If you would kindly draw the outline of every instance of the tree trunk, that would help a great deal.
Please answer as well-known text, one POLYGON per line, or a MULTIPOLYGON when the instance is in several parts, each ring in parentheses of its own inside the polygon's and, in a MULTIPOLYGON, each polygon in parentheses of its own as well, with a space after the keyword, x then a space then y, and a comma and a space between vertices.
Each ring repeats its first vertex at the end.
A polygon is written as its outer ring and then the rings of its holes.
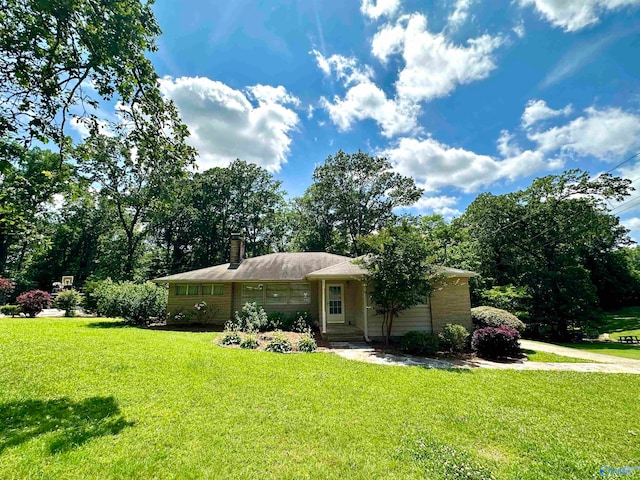
POLYGON ((394 318, 393 312, 388 313, 388 319, 386 327, 386 331, 385 342, 388 345, 390 342, 390 336, 394 318))

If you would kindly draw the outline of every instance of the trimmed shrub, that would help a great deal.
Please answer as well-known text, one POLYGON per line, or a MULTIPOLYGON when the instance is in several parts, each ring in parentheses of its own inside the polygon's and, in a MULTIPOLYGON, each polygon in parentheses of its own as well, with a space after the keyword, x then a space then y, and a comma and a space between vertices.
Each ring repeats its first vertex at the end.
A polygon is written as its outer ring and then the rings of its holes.
POLYGON ((128 282, 114 283, 109 280, 100 283, 93 291, 92 296, 96 306, 96 313, 101 316, 114 317, 120 317, 130 323, 138 325, 145 325, 154 320, 164 319, 166 312, 168 292, 166 288, 157 286, 150 282, 139 284, 128 282))
POLYGON ((524 331, 526 325, 514 315, 504 310, 487 306, 481 306, 470 309, 473 323, 476 328, 495 327, 505 326, 516 329, 520 332, 524 331))
POLYGON ((237 331, 225 331, 219 343, 222 345, 237 345, 241 344, 242 339, 237 331))
POLYGON ((520 355, 520 347, 519 343, 520 337, 520 333, 516 329, 506 326, 488 327, 479 329, 474 331, 471 344, 472 348, 480 357, 488 358, 514 357, 520 355))
POLYGON ((0 306, 0 312, 4 315, 13 317, 17 316, 21 313, 21 309, 19 305, 2 305, 4 306, 0 306))
POLYGON ((246 336, 240 343, 240 348, 247 349, 256 349, 259 345, 259 341, 256 334, 255 333, 251 333, 246 336))
POLYGON ((442 350, 454 353, 459 353, 465 350, 470 335, 468 331, 464 326, 457 324, 446 324, 438 335, 440 346, 442 350))
POLYGON ((272 331, 280 329, 282 330, 286 329, 284 327, 286 320, 287 315, 282 312, 268 312, 267 315, 267 324, 264 331, 272 331))
POLYGON ((284 336, 282 332, 277 331, 274 336, 267 344, 265 348, 266 351, 280 353, 287 353, 292 351, 293 347, 290 341, 284 336))
POLYGON ((297 349, 302 352, 308 352, 306 353, 316 352, 317 346, 315 339, 311 335, 309 331, 301 336, 297 343, 297 349))
POLYGON ((31 290, 33 291, 26 292, 17 297, 16 302, 20 307, 22 312, 30 317, 34 317, 44 309, 51 307, 52 299, 50 294, 41 290, 31 290))
POLYGON ((312 329, 313 323, 309 312, 302 311, 300 312, 296 312, 291 327, 291 332, 303 333, 307 332, 312 329))
POLYGON ((10 297, 14 290, 14 284, 10 280, 6 278, 0 277, 0 304, 4 304, 10 297))
POLYGON ((405 333, 401 340, 401 349, 403 352, 415 355, 433 355, 439 350, 439 339, 437 335, 431 333, 418 331, 410 331, 405 333))
POLYGON ((69 290, 65 290, 59 293, 55 299, 54 304, 55 308, 65 310, 65 317, 73 317, 75 314, 75 309, 80 305, 82 298, 80 294, 74 288, 69 290))
POLYGON ((240 312, 236 311, 235 314, 235 321, 233 324, 233 329, 249 333, 257 331, 265 331, 265 330, 269 323, 267 314, 262 307, 253 302, 254 303, 246 303, 240 312))

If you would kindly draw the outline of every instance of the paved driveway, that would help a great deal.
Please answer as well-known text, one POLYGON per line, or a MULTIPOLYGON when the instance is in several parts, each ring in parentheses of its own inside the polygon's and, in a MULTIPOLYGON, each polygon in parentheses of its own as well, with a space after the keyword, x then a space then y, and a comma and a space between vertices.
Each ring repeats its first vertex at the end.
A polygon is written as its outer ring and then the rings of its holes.
POLYGON ((586 363, 529 362, 525 360, 505 363, 492 361, 476 358, 467 360, 437 359, 387 353, 380 349, 365 343, 335 342, 322 351, 336 354, 347 359, 383 365, 405 366, 419 366, 425 368, 442 368, 446 369, 457 368, 469 369, 482 368, 513 370, 525 370, 570 371, 600 373, 619 373, 640 374, 640 361, 581 351, 574 349, 536 342, 522 340, 521 344, 522 348, 539 351, 543 351, 576 358, 584 358, 586 363), (596 361, 602 363, 588 363, 596 361))

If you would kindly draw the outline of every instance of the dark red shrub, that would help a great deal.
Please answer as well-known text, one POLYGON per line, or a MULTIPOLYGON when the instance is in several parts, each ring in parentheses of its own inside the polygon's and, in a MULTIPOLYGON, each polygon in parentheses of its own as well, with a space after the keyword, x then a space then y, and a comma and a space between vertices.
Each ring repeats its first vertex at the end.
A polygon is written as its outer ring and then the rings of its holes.
POLYGON ((0 276, 0 305, 4 305, 7 301, 10 296, 13 292, 14 288, 14 284, 9 280, 0 276))
POLYGON ((520 337, 520 333, 515 329, 504 325, 499 327, 488 327, 479 329, 474 331, 471 344, 472 348, 480 357, 489 358, 514 357, 520 355, 520 347, 519 343, 520 337))
POLYGON ((33 290, 28 292, 24 293, 17 297, 16 302, 21 307, 21 311, 27 316, 34 317, 45 308, 49 308, 52 302, 52 298, 50 294, 44 291, 38 290, 33 290))

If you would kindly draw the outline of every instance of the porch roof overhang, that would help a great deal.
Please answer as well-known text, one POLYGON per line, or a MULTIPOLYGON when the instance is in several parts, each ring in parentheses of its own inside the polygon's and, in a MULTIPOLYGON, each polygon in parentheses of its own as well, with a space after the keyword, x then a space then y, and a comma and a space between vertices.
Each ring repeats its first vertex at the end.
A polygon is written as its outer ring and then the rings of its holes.
MULTIPOLYGON (((309 280, 319 280, 323 279, 330 280, 364 280, 367 273, 366 268, 359 263, 354 263, 364 257, 357 258, 348 260, 307 274, 305 278, 309 280)), ((443 273, 449 277, 462 277, 467 278, 476 276, 476 272, 448 267, 437 267, 438 273, 443 273)))
POLYGON ((322 279, 331 280, 362 280, 367 272, 365 268, 358 264, 354 263, 354 259, 349 259, 349 260, 309 273, 305 278, 309 280, 318 280, 322 279))

